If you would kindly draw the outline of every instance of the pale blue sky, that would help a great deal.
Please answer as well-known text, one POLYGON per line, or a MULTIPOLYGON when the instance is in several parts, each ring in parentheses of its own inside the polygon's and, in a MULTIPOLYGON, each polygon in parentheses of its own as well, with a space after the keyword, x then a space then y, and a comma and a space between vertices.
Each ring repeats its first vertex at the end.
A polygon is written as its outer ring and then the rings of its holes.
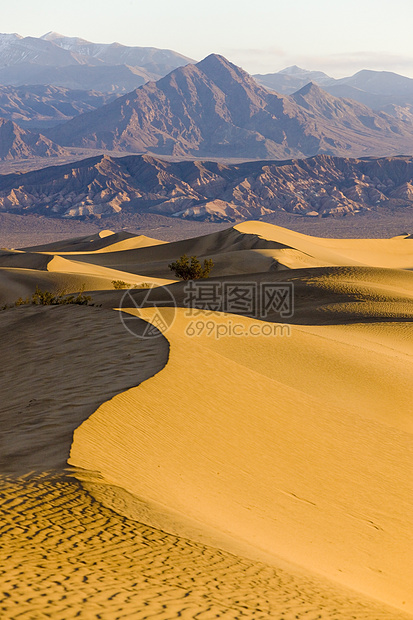
POLYGON ((24 35, 40 36, 51 29, 70 36, 78 36, 97 42, 119 42, 124 44, 170 48, 198 60, 213 52, 222 54, 252 73, 276 71, 294 63, 308 69, 321 69, 335 77, 351 74, 362 68, 392 70, 413 77, 413 0, 275 0, 208 0, 200 2, 196 0, 69 0, 63 3, 57 0, 7 0, 7 9, 1 11, 0 31, 17 33, 24 35))

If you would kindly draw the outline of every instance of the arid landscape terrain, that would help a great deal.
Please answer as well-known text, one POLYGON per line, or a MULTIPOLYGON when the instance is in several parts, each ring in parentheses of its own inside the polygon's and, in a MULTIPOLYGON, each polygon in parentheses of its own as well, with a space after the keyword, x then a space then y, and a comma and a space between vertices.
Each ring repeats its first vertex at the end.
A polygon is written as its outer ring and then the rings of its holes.
MULTIPOLYGON (((211 620, 413 620, 413 434, 411 389, 413 370, 413 63, 399 54, 382 51, 339 53, 341 30, 349 41, 362 23, 362 41, 381 13, 378 3, 367 20, 360 5, 350 29, 338 6, 315 19, 319 2, 299 2, 302 11, 264 1, 268 13, 259 21, 260 6, 228 9, 232 2, 182 8, 182 2, 146 5, 120 0, 109 7, 71 0, 60 23, 73 35, 73 15, 81 36, 59 35, 41 11, 32 19, 50 24, 45 35, 0 34, 0 333, 2 357, 0 380, 0 620, 211 620), (292 63, 281 43, 284 31, 304 33, 308 66, 297 51, 292 63), (122 42, 93 42, 102 23, 122 19, 122 42), (320 25, 330 21, 337 40, 326 57, 316 50, 329 37, 320 25), (229 45, 210 48, 224 24, 229 45), (173 33, 182 42, 181 53, 167 46, 173 33), (249 15, 248 37, 237 19, 249 15), (198 54, 193 34, 208 43, 198 54), (155 10, 156 29, 147 20, 155 10), (269 23, 272 40, 263 41, 269 23), (406 76, 389 69, 406 67, 406 76)), ((381 42, 389 40, 394 11, 382 17, 387 36, 376 29, 381 42)), ((396 30, 401 43, 409 7, 396 30)))
POLYGON ((129 618, 216 616, 391 620, 411 617, 411 557, 405 542, 412 537, 411 436, 410 380, 412 371, 413 247, 410 238, 340 240, 312 237, 260 222, 248 222, 207 235, 170 243, 131 234, 106 232, 18 251, 2 251, 0 256, 1 334, 8 367, 2 372, 1 447, 3 540, 1 585, 5 596, 0 606, 6 618, 80 617, 129 618), (185 282, 175 282, 167 263, 185 253, 214 260, 212 278, 200 282, 222 290, 219 309, 212 313, 201 297, 190 305, 185 282), (94 305, 12 305, 36 289, 75 292, 84 285, 94 305), (294 312, 284 319, 274 305, 263 318, 259 311, 263 286, 294 286, 294 312), (169 329, 157 338, 138 337, 136 329, 154 322, 159 309, 169 329), (231 306, 231 295, 246 286, 257 291, 254 307, 231 306), (136 286, 130 293, 113 290, 114 279, 136 286), (230 337, 228 329, 236 324, 238 335, 230 337))

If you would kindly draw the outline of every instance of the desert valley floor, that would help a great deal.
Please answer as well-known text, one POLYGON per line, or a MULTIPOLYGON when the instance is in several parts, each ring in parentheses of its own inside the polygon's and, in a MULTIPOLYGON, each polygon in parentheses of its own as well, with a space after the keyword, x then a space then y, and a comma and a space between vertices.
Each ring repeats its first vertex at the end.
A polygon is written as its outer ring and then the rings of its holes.
POLYGON ((202 236, 169 242, 123 232, 104 231, 72 239, 0 251, 0 325, 3 369, 0 379, 0 484, 1 490, 0 617, 8 620, 79 619, 272 618, 279 620, 406 620, 413 618, 413 511, 411 382, 413 367, 413 237, 407 233, 385 239, 334 239, 309 236, 267 223, 250 221, 202 236), (184 254, 213 259, 214 267, 207 283, 222 294, 226 311, 206 308, 200 298, 188 309, 188 283, 176 280, 167 265, 184 254), (289 291, 294 306, 284 316, 272 306, 263 317, 234 303, 228 311, 228 294, 246 285, 256 293, 256 306, 262 306, 266 286, 289 291), (13 305, 33 293, 37 289, 75 293, 84 287, 93 305, 13 305), (121 280, 133 289, 114 290, 112 282, 121 280), (167 331, 158 332, 160 314, 167 331), (143 337, 152 324, 152 337, 143 337))

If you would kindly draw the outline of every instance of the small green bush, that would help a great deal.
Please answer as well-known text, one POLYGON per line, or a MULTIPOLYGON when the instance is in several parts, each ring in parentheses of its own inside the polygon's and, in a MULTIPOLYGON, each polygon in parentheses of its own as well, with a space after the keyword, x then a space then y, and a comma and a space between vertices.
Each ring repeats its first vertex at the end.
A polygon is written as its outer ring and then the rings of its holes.
POLYGON ((176 277, 186 280, 191 280, 208 278, 211 271, 214 265, 213 261, 205 259, 203 266, 196 256, 191 256, 190 258, 185 254, 175 262, 168 265, 171 270, 175 273, 176 277))

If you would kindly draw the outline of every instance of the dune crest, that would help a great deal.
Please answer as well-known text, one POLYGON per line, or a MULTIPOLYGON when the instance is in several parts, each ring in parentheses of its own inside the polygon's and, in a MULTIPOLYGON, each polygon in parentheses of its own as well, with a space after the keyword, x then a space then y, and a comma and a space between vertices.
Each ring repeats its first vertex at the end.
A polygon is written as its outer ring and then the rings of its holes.
MULTIPOLYGON (((307 264, 313 267, 328 265, 340 265, 345 266, 360 265, 383 268, 413 269, 413 245, 408 237, 402 236, 389 239, 337 239, 312 237, 271 224, 257 221, 250 221, 235 225, 234 229, 244 234, 254 234, 265 240, 281 242, 292 247, 298 251, 313 257, 313 264, 307 264)), ((297 265, 291 264, 290 268, 297 268, 297 265)))

